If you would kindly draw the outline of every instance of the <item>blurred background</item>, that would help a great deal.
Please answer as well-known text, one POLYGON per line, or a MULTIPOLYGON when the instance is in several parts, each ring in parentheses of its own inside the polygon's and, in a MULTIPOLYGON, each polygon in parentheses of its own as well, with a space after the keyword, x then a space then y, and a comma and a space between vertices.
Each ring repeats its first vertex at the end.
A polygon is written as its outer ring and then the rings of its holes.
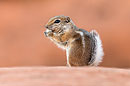
POLYGON ((48 22, 49 18, 50 18, 57 15, 63 15, 70 16, 76 25, 79 27, 89 31, 93 29, 96 29, 99 33, 101 37, 105 54, 103 61, 100 66, 107 67, 126 68, 130 68, 130 45, 129 47, 130 41, 130 0, 0 0, 0 67, 24 66, 65 66, 66 64, 66 58, 65 51, 59 48, 43 35, 43 31, 45 31, 44 25, 48 22))

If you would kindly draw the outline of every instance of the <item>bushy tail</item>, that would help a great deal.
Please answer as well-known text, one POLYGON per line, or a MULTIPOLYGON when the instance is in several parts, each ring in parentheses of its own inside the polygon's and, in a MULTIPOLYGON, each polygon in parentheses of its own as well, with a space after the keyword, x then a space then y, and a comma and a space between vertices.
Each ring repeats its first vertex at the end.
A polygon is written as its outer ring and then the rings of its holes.
POLYGON ((103 56, 104 54, 102 46, 102 42, 98 33, 94 30, 93 29, 90 33, 92 38, 92 47, 93 45, 92 50, 92 54, 91 59, 89 63, 90 66, 97 66, 101 61, 102 63, 103 56))

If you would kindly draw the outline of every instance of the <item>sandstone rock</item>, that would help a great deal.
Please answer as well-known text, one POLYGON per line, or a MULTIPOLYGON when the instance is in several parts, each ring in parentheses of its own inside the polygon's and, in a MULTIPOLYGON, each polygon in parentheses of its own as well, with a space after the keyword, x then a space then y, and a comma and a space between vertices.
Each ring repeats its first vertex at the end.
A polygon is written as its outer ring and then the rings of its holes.
POLYGON ((0 86, 130 86, 130 70, 122 69, 107 68, 93 67, 71 67, 73 68, 65 67, 16 67, 14 68, 0 68, 0 86))

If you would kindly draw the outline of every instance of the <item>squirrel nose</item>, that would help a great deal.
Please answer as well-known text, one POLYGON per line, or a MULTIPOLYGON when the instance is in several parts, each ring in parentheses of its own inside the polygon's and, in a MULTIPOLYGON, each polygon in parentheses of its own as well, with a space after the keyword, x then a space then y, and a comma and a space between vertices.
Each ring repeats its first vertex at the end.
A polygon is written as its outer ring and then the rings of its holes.
POLYGON ((47 38, 47 32, 44 32, 44 34, 47 38))
POLYGON ((47 25, 44 27, 48 29, 50 27, 47 25))

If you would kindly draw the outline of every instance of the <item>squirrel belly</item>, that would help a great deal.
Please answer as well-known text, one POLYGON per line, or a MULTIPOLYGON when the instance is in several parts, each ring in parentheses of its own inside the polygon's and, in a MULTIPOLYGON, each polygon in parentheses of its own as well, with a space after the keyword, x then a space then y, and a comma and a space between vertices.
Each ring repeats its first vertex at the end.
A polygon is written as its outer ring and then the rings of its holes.
POLYGON ((67 64, 70 66, 96 66, 102 61, 103 53, 104 55, 102 45, 100 38, 98 34, 95 30, 93 30, 90 32, 88 32, 82 29, 80 29, 77 31, 76 32, 78 36, 77 36, 71 41, 69 43, 66 49, 67 59, 67 64))

